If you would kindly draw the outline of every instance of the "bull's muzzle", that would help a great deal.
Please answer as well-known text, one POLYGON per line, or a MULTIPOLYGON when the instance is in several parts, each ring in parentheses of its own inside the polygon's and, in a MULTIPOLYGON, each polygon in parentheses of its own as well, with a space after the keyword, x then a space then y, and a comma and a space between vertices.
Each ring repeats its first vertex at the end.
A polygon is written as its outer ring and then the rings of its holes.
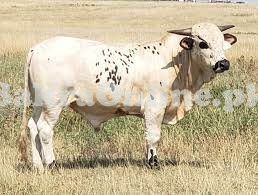
POLYGON ((215 73, 220 73, 225 71, 229 69, 230 65, 230 62, 228 60, 224 59, 219 61, 213 66, 212 67, 215 73))

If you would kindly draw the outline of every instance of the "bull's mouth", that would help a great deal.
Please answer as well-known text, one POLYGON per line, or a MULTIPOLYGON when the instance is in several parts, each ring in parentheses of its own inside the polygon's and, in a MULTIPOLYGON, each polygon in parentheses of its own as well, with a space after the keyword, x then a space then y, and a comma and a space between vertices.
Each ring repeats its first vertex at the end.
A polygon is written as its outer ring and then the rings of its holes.
POLYGON ((220 68, 222 67, 216 67, 215 65, 213 66, 212 67, 213 71, 216 73, 222 73, 227 70, 229 69, 220 68))

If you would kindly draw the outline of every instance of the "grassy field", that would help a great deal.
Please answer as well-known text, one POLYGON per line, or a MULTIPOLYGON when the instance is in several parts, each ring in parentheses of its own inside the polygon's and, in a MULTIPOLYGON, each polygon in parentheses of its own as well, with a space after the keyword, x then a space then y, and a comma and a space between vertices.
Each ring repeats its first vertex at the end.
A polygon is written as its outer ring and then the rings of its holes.
MULTIPOLYGON (((76 114, 67 109, 63 112, 55 131, 54 143, 56 156, 60 166, 59 170, 46 171, 43 175, 29 169, 22 169, 19 163, 19 157, 17 149, 17 139, 20 129, 22 111, 23 107, 16 107, 12 105, 0 108, 0 194, 159 194, 258 194, 258 104, 254 107, 248 107, 243 104, 230 113, 225 112, 221 106, 195 107, 184 119, 174 126, 162 125, 162 137, 159 144, 158 153, 162 165, 160 170, 150 170, 145 165, 145 145, 143 123, 141 119, 133 117, 123 117, 110 120, 104 124, 104 131, 96 133, 76 114)), ((30 0, 26 1, 18 0, 1 1, 0 10, 0 82, 7 83, 11 86, 11 93, 18 89, 23 87, 23 66, 27 52, 30 46, 49 37, 57 35, 64 35, 96 40, 112 44, 136 43, 158 39, 166 34, 166 30, 189 27, 194 23, 206 21, 221 25, 226 24, 233 24, 237 27, 229 31, 238 37, 238 43, 226 53, 232 64, 230 71, 223 73, 204 87, 210 89, 215 97, 222 99, 222 92, 226 89, 245 89, 245 85, 254 82, 258 83, 258 52, 258 5, 208 4, 193 4, 189 3, 120 1, 72 1, 66 0, 44 1, 30 0)))

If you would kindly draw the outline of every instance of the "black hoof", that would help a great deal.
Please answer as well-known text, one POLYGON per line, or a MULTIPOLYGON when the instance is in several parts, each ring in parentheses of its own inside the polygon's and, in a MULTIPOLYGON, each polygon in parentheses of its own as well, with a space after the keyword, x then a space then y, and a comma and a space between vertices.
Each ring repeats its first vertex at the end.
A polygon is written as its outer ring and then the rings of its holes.
POLYGON ((55 161, 54 161, 45 167, 47 168, 47 169, 51 171, 55 171, 59 172, 60 165, 55 161))
POLYGON ((151 169, 155 168, 159 168, 159 164, 158 160, 157 155, 154 155, 153 157, 152 155, 148 162, 149 165, 151 169))
POLYGON ((32 170, 32 166, 30 164, 26 163, 22 162, 24 163, 19 163, 16 167, 16 169, 17 171, 25 173, 25 172, 30 171, 32 170))

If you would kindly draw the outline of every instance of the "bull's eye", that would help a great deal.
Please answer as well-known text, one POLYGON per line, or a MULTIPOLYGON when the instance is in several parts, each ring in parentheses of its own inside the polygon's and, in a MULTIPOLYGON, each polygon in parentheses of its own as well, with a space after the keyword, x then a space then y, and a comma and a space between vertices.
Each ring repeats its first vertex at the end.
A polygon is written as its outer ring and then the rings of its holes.
POLYGON ((207 43, 203 41, 199 43, 199 47, 202 49, 208 49, 209 47, 207 43))

